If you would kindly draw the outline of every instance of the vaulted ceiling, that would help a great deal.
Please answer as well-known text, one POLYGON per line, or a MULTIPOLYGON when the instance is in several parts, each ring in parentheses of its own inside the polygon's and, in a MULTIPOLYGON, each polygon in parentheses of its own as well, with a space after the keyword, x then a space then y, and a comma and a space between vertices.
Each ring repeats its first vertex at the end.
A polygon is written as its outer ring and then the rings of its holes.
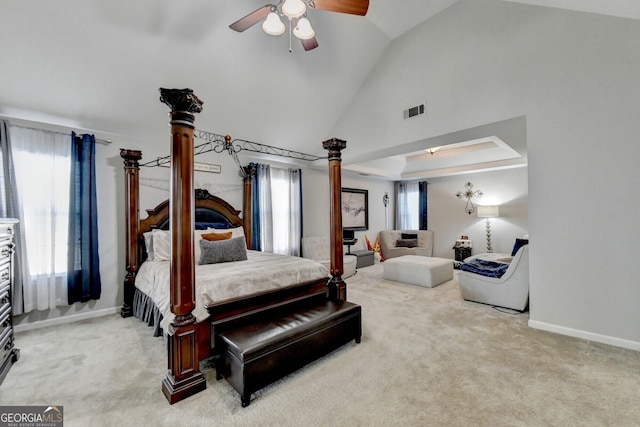
MULTIPOLYGON (((271 37, 262 32, 258 24, 241 34, 230 30, 228 25, 264 4, 266 0, 187 0, 178 2, 171 0, 50 0, 4 0, 0 17, 0 50, 3 63, 0 80, 0 115, 87 130, 115 141, 122 135, 145 144, 166 139, 167 107, 158 101, 158 87, 191 88, 204 101, 204 108, 196 120, 196 127, 216 133, 321 155, 318 142, 335 135, 330 134, 337 121, 392 41, 459 0, 404 0, 395 2, 372 0, 366 17, 312 10, 309 14, 320 47, 306 53, 295 38, 290 53, 288 36, 271 37)), ((527 0, 520 3, 564 8, 640 19, 638 0, 527 0)), ((426 168, 425 160, 414 151, 394 160, 416 169, 426 168)), ((476 141, 492 151, 508 156, 509 148, 498 141, 476 141)), ((449 154, 464 153, 470 142, 456 141, 449 154)), ((371 170, 377 158, 364 162, 353 170, 371 170)), ((397 172, 388 178, 403 177, 397 172)), ((364 152, 367 147, 354 147, 364 152)))

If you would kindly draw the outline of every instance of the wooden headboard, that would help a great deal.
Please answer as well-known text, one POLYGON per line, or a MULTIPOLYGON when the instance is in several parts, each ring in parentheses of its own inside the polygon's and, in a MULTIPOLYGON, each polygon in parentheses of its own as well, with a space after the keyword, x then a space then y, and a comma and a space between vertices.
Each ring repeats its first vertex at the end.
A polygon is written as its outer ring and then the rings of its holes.
MULTIPOLYGON (((195 223, 211 223, 209 224, 221 223, 225 224, 229 228, 243 226, 243 220, 239 217, 240 211, 235 209, 226 201, 216 196, 212 195, 205 189, 196 189, 195 192, 196 203, 195 208, 195 223)), ((167 199, 152 209, 147 209, 147 218, 140 220, 140 234, 144 233, 153 229, 159 229, 168 230, 170 222, 170 215, 169 200, 167 199)))
MULTIPOLYGON (((239 217, 240 211, 235 209, 226 201, 216 196, 212 195, 205 189, 195 189, 195 221, 196 229, 201 228, 203 229, 211 227, 218 228, 233 228, 243 226, 243 219, 239 217)), ((169 200, 167 199, 152 209, 147 209, 147 218, 140 220, 138 235, 138 260, 140 265, 147 258, 143 234, 154 229, 169 230, 170 222, 170 211, 169 200)))

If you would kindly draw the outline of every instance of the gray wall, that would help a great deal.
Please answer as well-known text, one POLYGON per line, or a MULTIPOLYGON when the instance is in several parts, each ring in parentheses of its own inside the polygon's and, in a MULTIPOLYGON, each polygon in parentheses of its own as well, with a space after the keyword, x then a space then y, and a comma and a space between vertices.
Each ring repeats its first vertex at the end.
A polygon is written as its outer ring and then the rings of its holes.
POLYGON ((472 199, 475 205, 500 205, 500 217, 490 219, 492 252, 510 253, 515 242, 515 238, 519 238, 528 233, 528 193, 527 168, 517 168, 504 170, 429 179, 428 191, 429 211, 429 229, 434 230, 434 257, 454 258, 453 243, 463 235, 468 235, 473 245, 472 254, 486 253, 486 219, 477 217, 476 212, 470 215, 465 212, 466 199, 459 200, 454 194, 464 190, 464 184, 468 181, 484 193, 482 197, 472 199))
POLYGON ((640 310, 636 309, 640 296, 637 275, 633 270, 636 255, 629 244, 638 238, 634 195, 640 183, 640 176, 632 172, 640 155, 638 112, 640 108, 640 21, 490 0, 463 0, 393 42, 332 133, 378 150, 391 143, 405 143, 524 115, 527 125, 530 255, 530 326, 640 350, 640 310), (398 112, 418 101, 427 103, 427 118, 404 123, 398 119, 398 112))

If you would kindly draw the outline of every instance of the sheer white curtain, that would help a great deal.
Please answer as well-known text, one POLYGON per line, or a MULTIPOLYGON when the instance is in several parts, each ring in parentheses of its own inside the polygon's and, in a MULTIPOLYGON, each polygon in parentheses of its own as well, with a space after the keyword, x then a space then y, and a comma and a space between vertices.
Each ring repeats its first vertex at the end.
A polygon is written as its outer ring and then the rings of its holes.
MULTIPOLYGON (((2 120, 0 122, 0 154, 2 166, 2 173, 0 173, 0 216, 6 218, 13 218, 18 219, 23 217, 22 205, 20 199, 20 194, 16 185, 15 170, 10 139, 9 122, 2 120)), ((14 315, 19 315, 24 313, 23 301, 23 281, 29 280, 28 259, 26 253, 24 237, 24 222, 22 220, 14 226, 14 240, 13 271, 14 277, 12 281, 12 311, 14 315)))
POLYGON ((396 187, 397 200, 396 207, 396 229, 403 230, 417 230, 419 227, 419 182, 397 182, 396 187))
POLYGON ((302 213, 301 208, 300 174, 299 170, 275 168, 267 165, 259 165, 262 173, 258 173, 259 179, 261 237, 263 251, 286 255, 300 256, 300 245, 302 229, 301 222, 302 213))
POLYGON ((273 220, 272 209, 271 178, 271 169, 269 165, 259 164, 258 167, 257 177, 258 175, 258 192, 260 196, 259 203, 260 238, 261 244, 261 250, 267 252, 273 252, 273 220))
POLYGON ((17 187, 21 195, 27 257, 29 262, 29 277, 23 284, 24 312, 49 309, 59 305, 67 305, 67 247, 70 182, 71 136, 63 134, 12 126, 10 130, 17 187))

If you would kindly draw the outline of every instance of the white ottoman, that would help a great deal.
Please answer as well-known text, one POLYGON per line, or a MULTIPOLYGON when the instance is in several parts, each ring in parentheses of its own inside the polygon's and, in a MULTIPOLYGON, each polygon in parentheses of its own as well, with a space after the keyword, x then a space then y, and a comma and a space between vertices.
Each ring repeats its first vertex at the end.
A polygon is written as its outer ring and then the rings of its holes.
POLYGON ((453 278, 453 260, 449 259, 411 255, 400 256, 402 257, 391 258, 383 262, 384 279, 431 288, 439 285, 453 278))

